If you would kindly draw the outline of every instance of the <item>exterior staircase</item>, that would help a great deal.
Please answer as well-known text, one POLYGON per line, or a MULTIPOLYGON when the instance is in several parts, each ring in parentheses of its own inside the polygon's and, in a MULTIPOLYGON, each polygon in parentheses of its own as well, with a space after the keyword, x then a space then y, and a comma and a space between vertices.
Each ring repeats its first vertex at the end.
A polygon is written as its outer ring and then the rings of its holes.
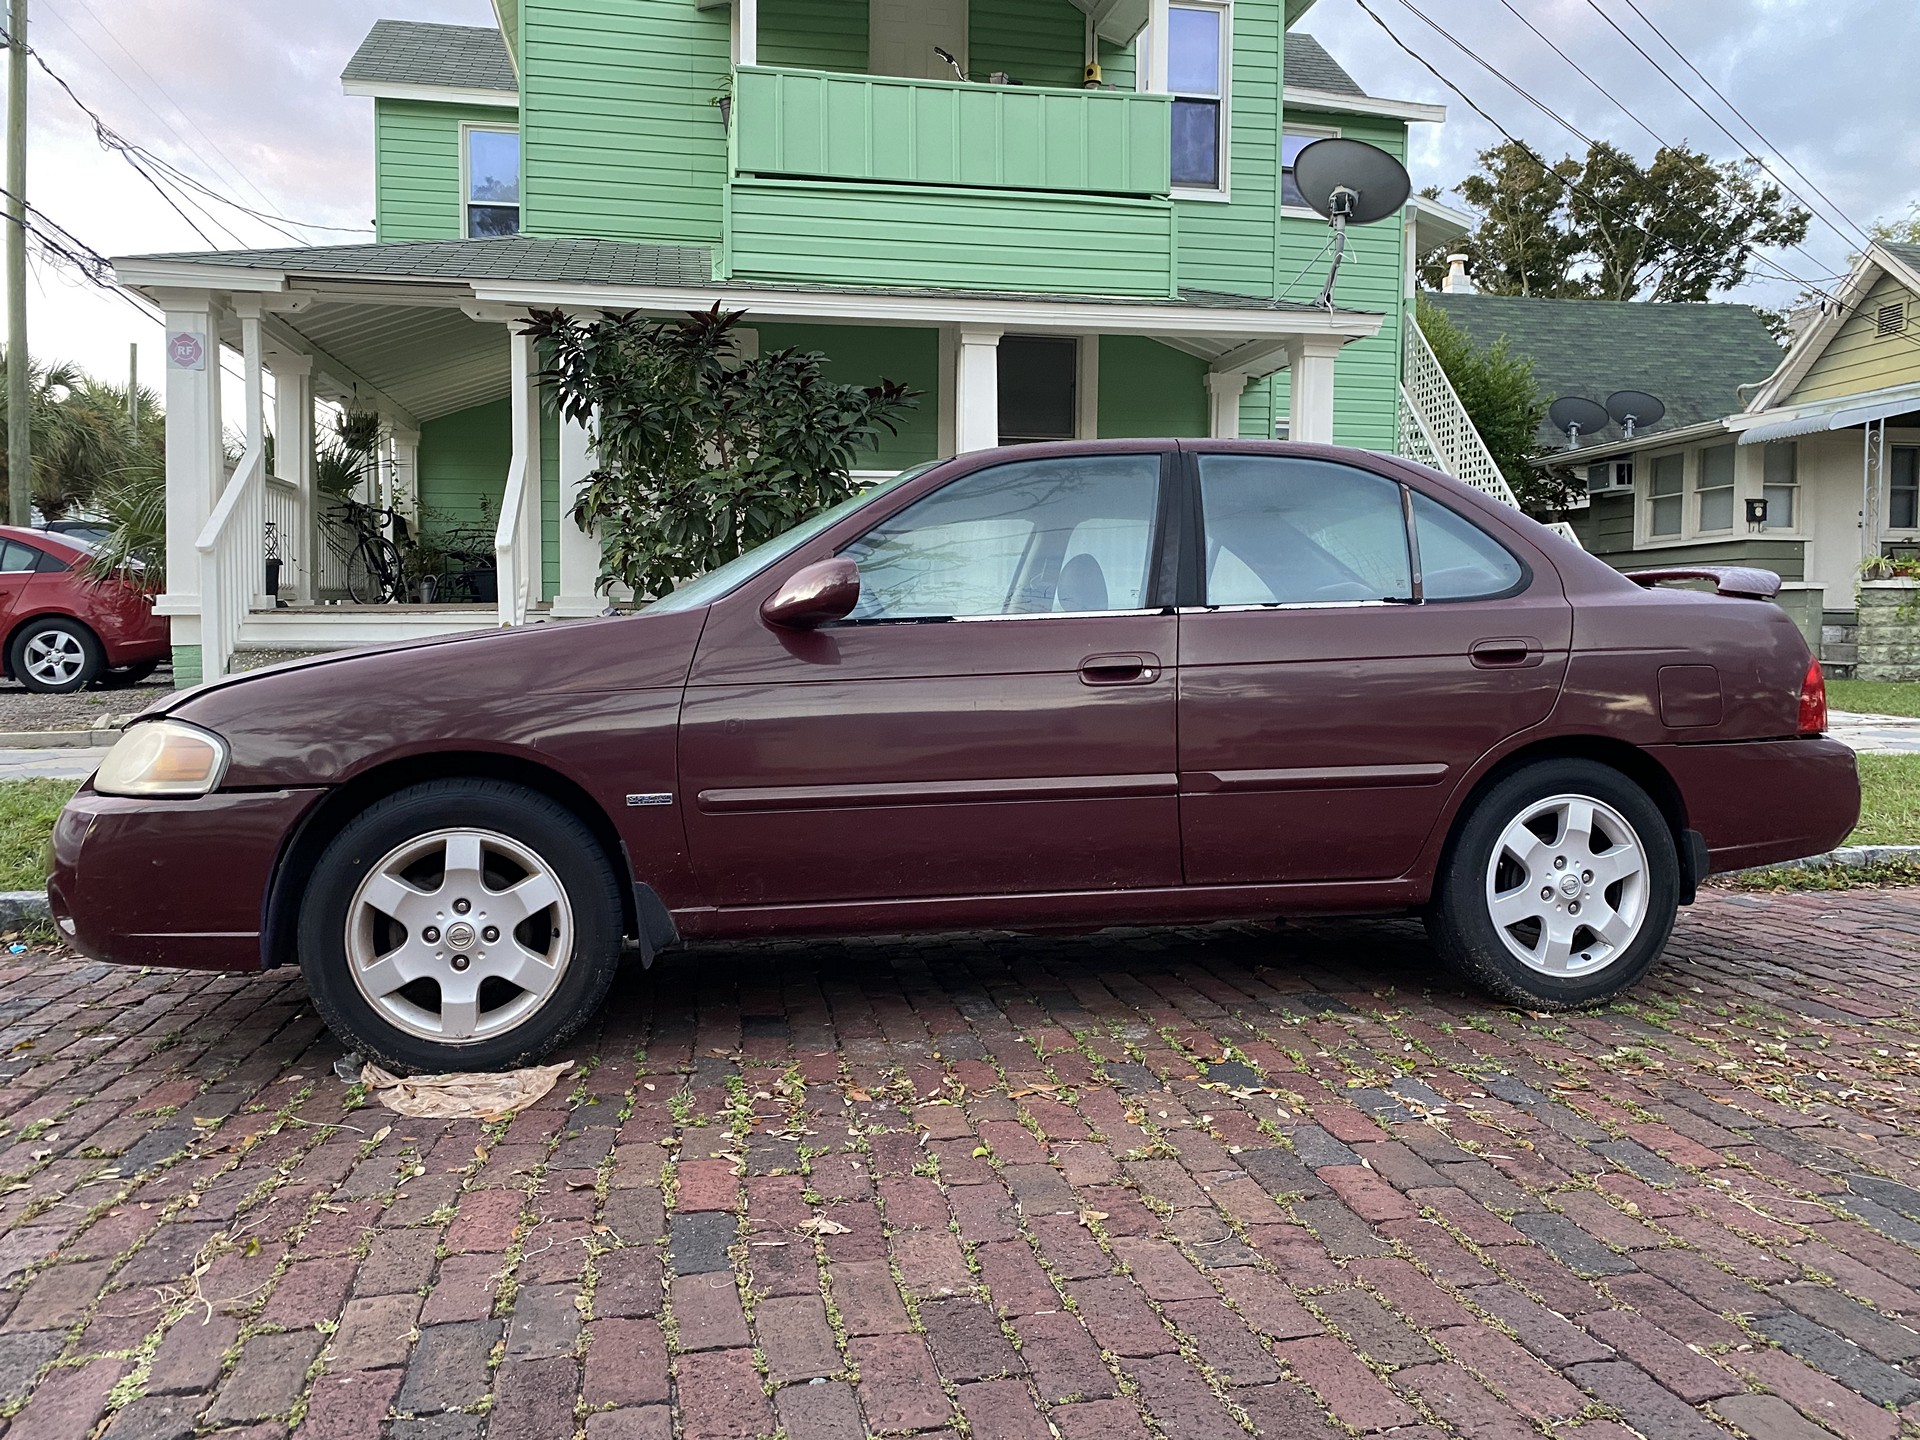
MULTIPOLYGON (((1404 325, 1402 380, 1398 391, 1398 453, 1403 457, 1445 472, 1516 510, 1520 504, 1449 380, 1415 319, 1409 314, 1404 325)), ((1548 527, 1577 546, 1580 542, 1571 526, 1562 521, 1548 527)))

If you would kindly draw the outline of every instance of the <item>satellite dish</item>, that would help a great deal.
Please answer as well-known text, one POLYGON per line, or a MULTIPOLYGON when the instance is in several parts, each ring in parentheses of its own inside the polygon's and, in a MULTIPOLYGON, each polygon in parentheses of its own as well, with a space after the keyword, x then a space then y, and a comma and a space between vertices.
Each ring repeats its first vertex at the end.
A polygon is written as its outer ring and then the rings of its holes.
POLYGON ((1666 407, 1660 399, 1644 392, 1632 390, 1623 390, 1611 394, 1606 402, 1606 409, 1611 419, 1620 426, 1626 438, 1633 439, 1637 428, 1657 425, 1666 413, 1666 407))
POLYGON ((1334 290, 1344 254, 1348 225, 1377 223, 1400 213, 1411 195, 1411 178, 1397 159, 1377 147, 1350 139, 1332 138, 1312 142, 1299 152, 1293 167, 1295 181, 1310 208, 1328 219, 1335 232, 1333 264, 1317 305, 1332 310, 1334 290))
POLYGON ((1587 398, 1576 396, 1564 396, 1553 401, 1548 410, 1548 418, 1555 427, 1568 435, 1571 448, 1578 448, 1582 434, 1593 434, 1605 428, 1612 418, 1607 409, 1587 398))

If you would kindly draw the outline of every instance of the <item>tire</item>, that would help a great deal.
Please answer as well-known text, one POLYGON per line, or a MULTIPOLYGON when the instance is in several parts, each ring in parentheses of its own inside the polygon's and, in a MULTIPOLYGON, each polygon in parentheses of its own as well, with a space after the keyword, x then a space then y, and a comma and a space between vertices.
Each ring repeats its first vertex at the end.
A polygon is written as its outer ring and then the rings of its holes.
POLYGON ((569 1038, 601 1006, 621 955, 620 896, 614 867, 587 827, 565 807, 534 791, 502 781, 450 779, 419 784, 376 802, 348 823, 323 852, 301 899, 298 926, 299 960, 319 1015, 341 1040, 397 1073, 492 1070, 529 1064, 569 1038), (545 881, 517 904, 502 897, 545 881), (451 999, 471 1001, 472 1011, 445 1008, 451 999))
POLYGON ((1565 1009, 1597 1004, 1639 982, 1664 949, 1677 914, 1681 870, 1672 828, 1648 795, 1622 773, 1596 762, 1566 758, 1529 765, 1497 782, 1474 806, 1445 855, 1426 920, 1429 934, 1443 958, 1463 977, 1509 1001, 1535 1009, 1565 1009))
POLYGON ((105 656, 98 639, 88 627, 78 621, 59 616, 43 616, 29 621, 14 634, 8 654, 9 673, 29 690, 41 693, 70 693, 84 688, 105 670, 105 656))
POLYGON ((396 581, 401 572, 401 562, 397 549, 382 537, 370 536, 362 539, 347 560, 347 588, 350 599, 359 604, 382 604, 394 598, 396 581))
POLYGON ((152 675, 158 666, 159 660, 146 660, 122 667, 105 669, 98 678, 102 688, 128 688, 139 684, 152 675))

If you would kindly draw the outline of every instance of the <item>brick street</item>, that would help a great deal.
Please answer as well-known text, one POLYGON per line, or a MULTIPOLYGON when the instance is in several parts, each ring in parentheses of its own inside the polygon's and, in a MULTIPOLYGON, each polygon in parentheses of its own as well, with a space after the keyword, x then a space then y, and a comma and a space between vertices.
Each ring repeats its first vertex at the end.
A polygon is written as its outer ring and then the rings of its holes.
POLYGON ((243 1436, 649 1440, 914 1434, 1074 1440, 1355 1435, 1800 1440, 1920 1434, 1920 891, 1713 894, 1684 916, 1667 961, 1626 1004, 1571 1017, 1518 1013, 1436 979, 1418 926, 1389 921, 1034 939, 995 937, 701 949, 624 975, 602 1020, 562 1054, 581 1066, 536 1108, 503 1121, 427 1122, 393 1116, 341 1081, 298 974, 228 977, 121 971, 57 953, 10 957, 0 976, 0 1405, 5 1440, 243 1436))

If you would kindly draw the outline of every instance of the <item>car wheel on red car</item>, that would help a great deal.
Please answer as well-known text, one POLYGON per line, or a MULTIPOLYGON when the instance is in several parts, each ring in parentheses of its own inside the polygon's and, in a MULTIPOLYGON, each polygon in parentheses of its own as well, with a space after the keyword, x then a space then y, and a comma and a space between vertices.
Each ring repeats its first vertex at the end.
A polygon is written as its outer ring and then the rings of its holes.
POLYGON ((100 674, 99 681, 103 688, 128 688, 139 684, 152 675, 158 666, 158 660, 145 660, 121 667, 107 669, 100 674))
POLYGON ((528 1064, 567 1039, 599 1006, 618 967, 621 944, 619 882, 604 850, 580 819, 552 799, 518 785, 493 780, 451 779, 419 784, 376 802, 347 824, 324 852, 307 886, 299 914, 299 962, 322 1020, 371 1058, 399 1072, 481 1071, 528 1064))
POLYGON ((1427 919, 1430 936, 1444 958, 1467 978, 1516 1003, 1537 1008, 1568 1008, 1600 1002, 1638 981, 1664 949, 1676 916, 1680 884, 1678 856, 1671 826, 1644 790, 1619 772, 1595 761, 1564 759, 1533 764, 1500 780, 1480 799, 1466 819, 1441 869, 1427 919))
POLYGON ((18 630, 13 638, 8 659, 10 674, 29 690, 44 693, 66 693, 79 690, 100 675, 105 665, 105 655, 98 639, 86 625, 59 615, 34 618, 18 630))

